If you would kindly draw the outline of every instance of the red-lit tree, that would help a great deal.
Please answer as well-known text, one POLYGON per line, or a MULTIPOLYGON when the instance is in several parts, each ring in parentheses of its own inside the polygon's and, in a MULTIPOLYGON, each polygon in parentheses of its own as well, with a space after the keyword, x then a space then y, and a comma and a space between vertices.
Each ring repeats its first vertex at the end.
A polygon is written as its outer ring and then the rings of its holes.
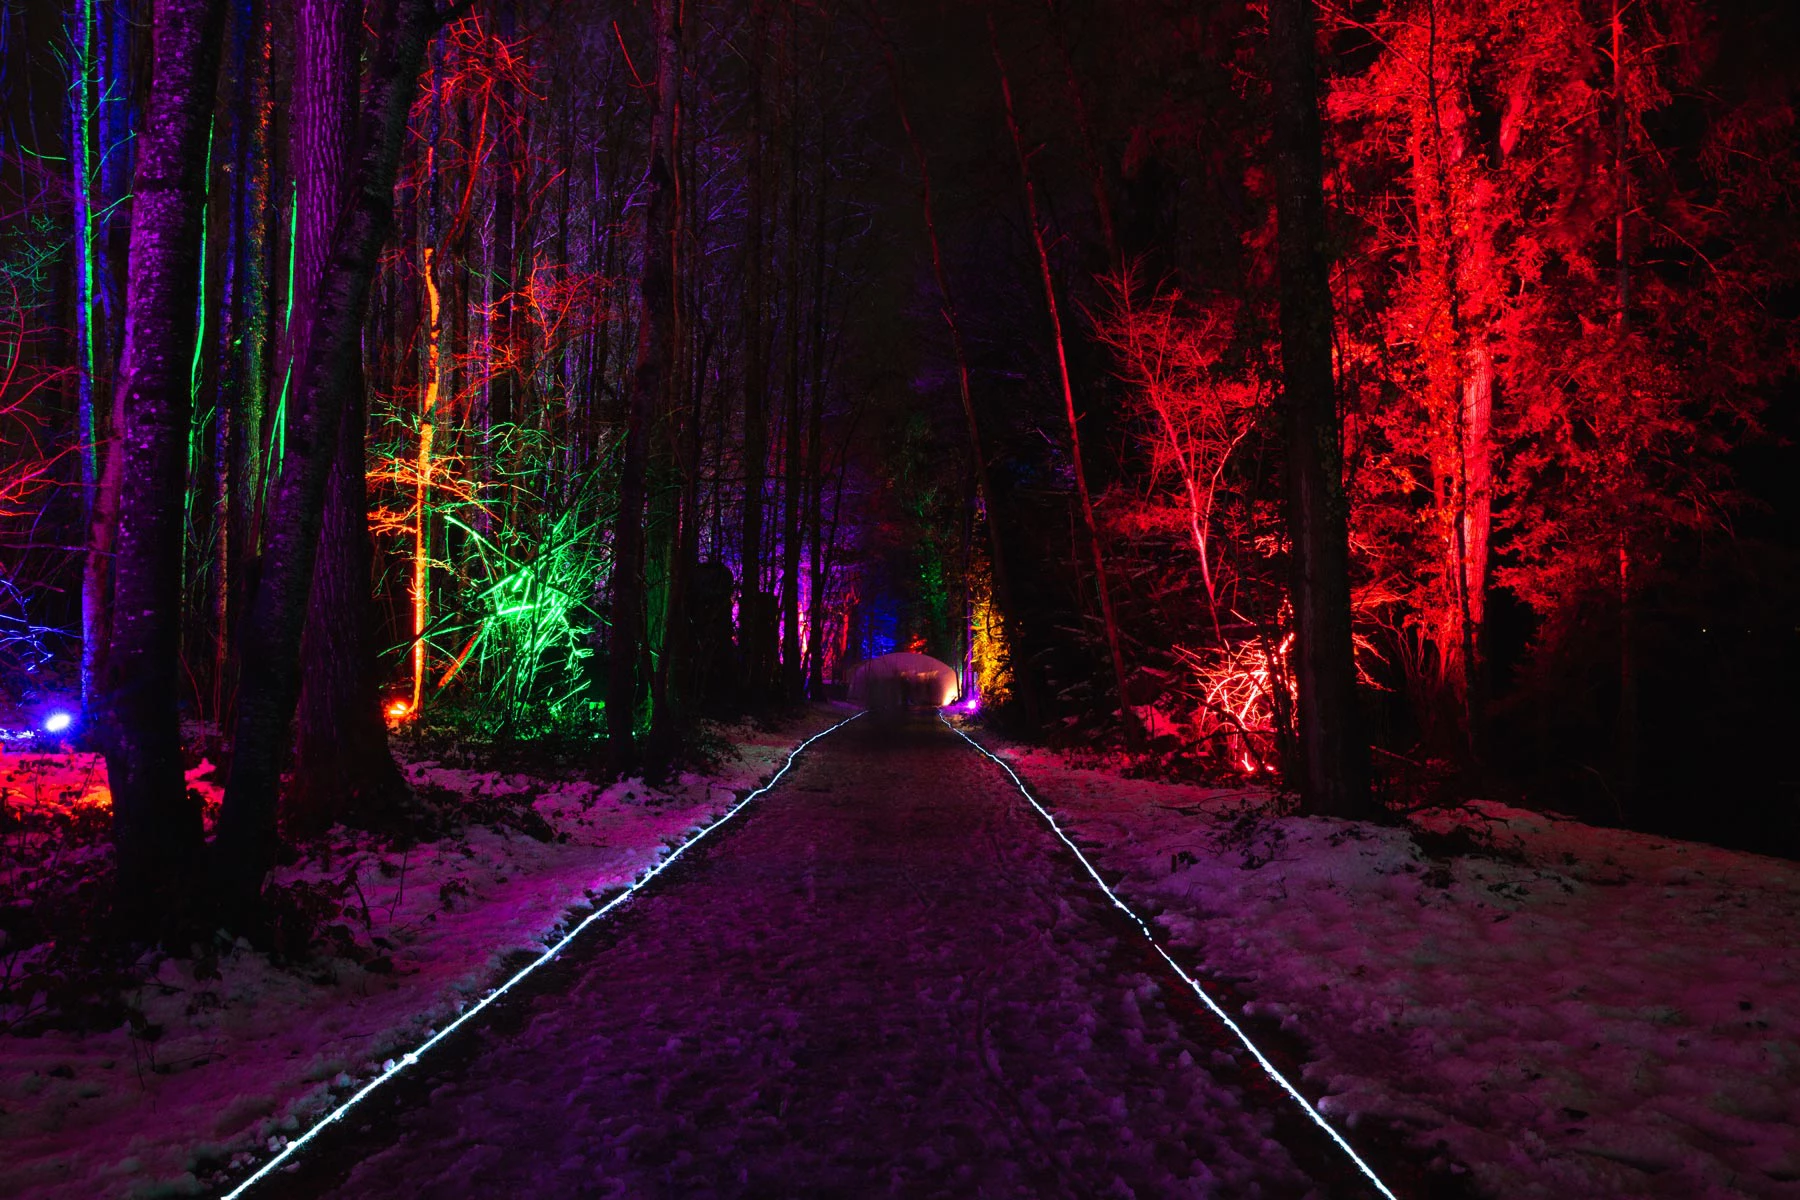
POLYGON ((1335 13, 1334 36, 1367 47, 1369 67, 1335 78, 1330 97, 1337 191, 1353 246, 1337 283, 1346 303, 1340 368, 1356 393, 1350 428, 1358 542, 1403 649, 1426 737, 1440 747, 1478 758, 1482 741, 1486 610, 1494 586, 1507 586, 1538 613, 1549 640, 1602 598, 1617 615, 1621 744, 1632 726, 1632 597, 1668 535, 1721 517, 1729 505, 1722 450, 1754 422, 1746 388, 1766 366, 1752 295, 1757 274, 1739 218, 1711 199, 1746 172, 1728 144, 1759 126, 1728 113, 1703 141, 1684 146, 1654 132, 1701 70, 1708 43, 1702 9, 1684 0, 1642 5, 1535 0, 1528 4, 1398 0, 1366 14, 1335 13))

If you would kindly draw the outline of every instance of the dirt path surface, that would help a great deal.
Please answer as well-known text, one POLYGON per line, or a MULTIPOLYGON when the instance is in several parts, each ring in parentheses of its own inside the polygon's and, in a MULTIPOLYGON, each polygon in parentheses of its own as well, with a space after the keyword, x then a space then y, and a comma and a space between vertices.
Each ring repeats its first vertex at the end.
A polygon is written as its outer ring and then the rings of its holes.
POLYGON ((995 767, 934 721, 884 728, 865 718, 812 746, 778 788, 696 851, 521 997, 497 1004, 495 1018, 356 1110, 257 1196, 428 1197, 996 1196, 1051 1197, 1291 1196, 1345 1194, 1334 1182, 1317 1187, 1277 1139, 1279 1104, 1249 1081, 1193 1008, 995 767))

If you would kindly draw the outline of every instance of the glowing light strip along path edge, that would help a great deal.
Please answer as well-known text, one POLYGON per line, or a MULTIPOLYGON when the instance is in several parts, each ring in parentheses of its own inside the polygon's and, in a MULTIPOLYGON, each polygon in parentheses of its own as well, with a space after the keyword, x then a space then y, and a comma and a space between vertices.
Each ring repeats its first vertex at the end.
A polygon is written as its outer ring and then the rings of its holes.
POLYGON ((1216 1002, 1197 979, 1182 967, 1157 940, 1147 922, 1119 898, 1087 857, 1031 792, 1010 765, 946 719, 939 717, 949 729, 1003 769, 1031 805, 1044 819, 1056 835, 1072 852, 1114 906, 1133 921, 1156 951, 1253 1056, 1268 1077, 1283 1089, 1350 1159, 1381 1195, 1389 1200, 1397 1200, 1394 1194, 1342 1136, 1274 1065, 1254 1043, 1239 1024, 1216 1002))
POLYGON ((772 790, 808 746, 864 715, 860 712, 806 739, 790 751, 780 771, 643 873, 621 893, 588 915, 553 945, 417 1047, 396 1060, 394 1065, 369 1081, 226 1194, 222 1200, 236 1200, 256 1183, 293 1157, 307 1143, 386 1082, 414 1063, 426 1052, 464 1025, 537 969, 556 957, 589 927, 636 894, 682 856, 690 848, 729 821, 754 800, 772 790))

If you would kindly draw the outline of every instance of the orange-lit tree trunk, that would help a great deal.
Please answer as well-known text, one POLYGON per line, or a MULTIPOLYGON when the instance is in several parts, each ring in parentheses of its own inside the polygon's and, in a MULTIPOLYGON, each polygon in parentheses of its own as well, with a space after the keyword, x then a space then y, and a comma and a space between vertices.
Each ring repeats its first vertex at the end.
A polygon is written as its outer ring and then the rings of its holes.
POLYGON ((987 16, 990 45, 1000 81, 1005 119, 1015 150, 1025 194, 1028 217, 1055 346, 1059 379, 1070 438, 1071 455, 1083 521, 1090 549, 1121 719, 1127 744, 1135 747, 1139 740, 1137 720, 1130 703, 1125 666, 1106 565, 1103 540, 1095 516, 1082 455, 1078 418, 1074 403, 1063 329, 1028 157, 1016 117, 1009 77, 1000 48, 992 12, 987 16))
POLYGON ((428 245, 422 251, 422 276, 427 300, 422 325, 422 360, 418 432, 413 469, 413 519, 410 590, 411 639, 410 648, 411 686, 409 713, 416 718, 423 704, 426 673, 429 668, 426 637, 430 615, 430 517, 435 458, 436 429, 440 414, 440 399, 447 365, 442 351, 443 311, 438 272, 438 252, 428 245))
POLYGON ((1348 560, 1348 504, 1342 477, 1341 442, 1333 373, 1333 317, 1323 185, 1323 151, 1314 45, 1316 13, 1315 0, 1268 0, 1268 61, 1271 86, 1273 174, 1276 194, 1282 377, 1287 427, 1288 519, 1296 641, 1291 658, 1297 691, 1297 761, 1289 766, 1309 812, 1357 818, 1368 812, 1367 749, 1361 738, 1353 659, 1348 560))

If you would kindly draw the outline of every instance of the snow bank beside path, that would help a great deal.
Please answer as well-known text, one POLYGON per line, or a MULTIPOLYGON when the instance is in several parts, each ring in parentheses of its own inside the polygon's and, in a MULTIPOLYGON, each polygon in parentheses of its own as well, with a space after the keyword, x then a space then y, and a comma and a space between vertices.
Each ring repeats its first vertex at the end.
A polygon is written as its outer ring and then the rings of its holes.
POLYGON ((1267 794, 1155 783, 1077 768, 1049 752, 999 749, 1134 906, 1154 919, 1175 956, 1248 998, 1250 1013, 1276 1019, 1311 1052, 1305 1076, 1335 1121, 1377 1117, 1408 1133, 1420 1152, 1468 1164, 1482 1192, 1507 1197, 1800 1197, 1800 864, 1593 826, 1491 803, 1423 815, 1408 829, 1315 818, 1266 817, 1267 794))
POLYGON ((549 781, 514 773, 450 769, 430 760, 407 764, 410 781, 469 799, 504 798, 507 812, 536 814, 511 826, 470 824, 462 835, 394 852, 358 835, 334 836, 300 864, 279 870, 271 882, 309 894, 345 897, 345 920, 363 952, 280 967, 242 942, 213 961, 165 959, 155 964, 152 981, 127 999, 140 1015, 109 1033, 0 1037, 0 1195, 53 1198, 144 1197, 211 1193, 256 1150, 271 1151, 395 1055, 411 1048, 498 978, 515 952, 537 952, 593 895, 629 882, 779 768, 794 745, 846 715, 821 706, 779 731, 734 728, 721 731, 738 753, 714 775, 687 774, 660 790, 631 779, 603 788, 581 781, 549 781))

